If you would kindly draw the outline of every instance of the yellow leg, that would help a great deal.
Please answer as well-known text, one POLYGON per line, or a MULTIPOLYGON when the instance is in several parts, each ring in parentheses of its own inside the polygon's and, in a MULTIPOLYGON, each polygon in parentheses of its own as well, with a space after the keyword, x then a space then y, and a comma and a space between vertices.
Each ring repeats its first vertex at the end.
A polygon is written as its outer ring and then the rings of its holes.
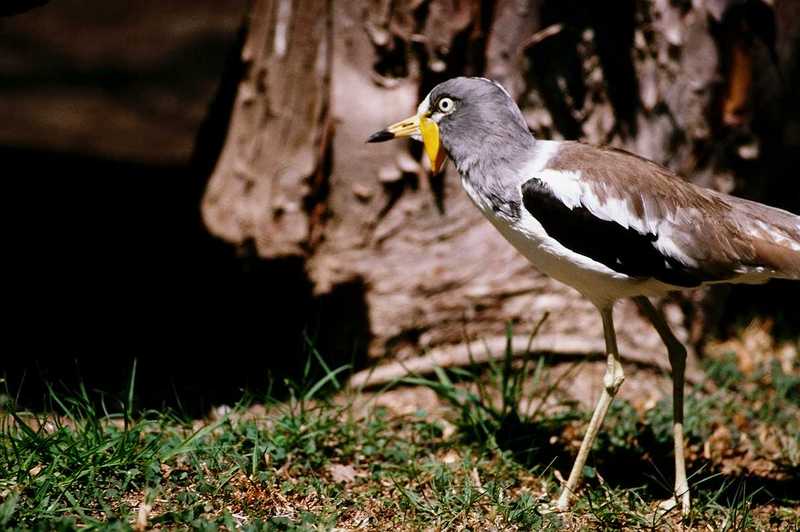
POLYGON ((603 422, 612 401, 624 379, 624 372, 619 359, 611 307, 600 310, 603 322, 607 356, 607 366, 604 378, 604 388, 598 401, 566 484, 562 491, 557 504, 557 508, 562 511, 566 510, 569 506, 571 496, 574 492, 580 480, 589 452, 603 422))
POLYGON ((662 503, 661 507, 666 510, 670 510, 680 502, 683 515, 687 515, 690 511, 691 506, 690 495, 685 466, 685 449, 683 432, 684 412, 684 384, 686 360, 686 349, 674 335, 662 315, 646 297, 641 296, 634 299, 657 331, 667 348, 672 371, 673 389, 673 429, 675 464, 675 484, 673 497, 662 503))

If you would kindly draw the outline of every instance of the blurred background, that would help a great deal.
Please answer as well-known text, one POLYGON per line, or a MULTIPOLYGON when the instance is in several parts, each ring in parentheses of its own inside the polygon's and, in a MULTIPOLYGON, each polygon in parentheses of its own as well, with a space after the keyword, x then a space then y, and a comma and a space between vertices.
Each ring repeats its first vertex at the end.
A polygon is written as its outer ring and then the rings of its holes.
MULTIPOLYGON (((499 339, 509 322, 524 336, 545 311, 541 351, 601 352, 602 330, 595 311, 574 292, 537 274, 481 218, 462 193, 453 169, 433 178, 425 169, 420 146, 409 144, 364 145, 367 134, 408 115, 436 83, 460 74, 496 78, 514 95, 536 137, 618 145, 665 165, 696 183, 799 212, 798 176, 800 163, 800 3, 792 0, 620 0, 612 3, 571 0, 222 0, 107 2, 18 0, 0 6, 0 153, 4 187, 3 353, 0 364, 10 394, 37 405, 48 381, 71 389, 79 383, 114 394, 124 389, 137 359, 137 388, 144 406, 175 404, 200 411, 301 371, 312 344, 333 367, 350 362, 357 371, 385 358, 402 359, 455 348, 466 339, 499 339)), ((723 338, 759 315, 772 336, 798 338, 797 287, 787 282, 763 287, 727 288, 673 297, 662 303, 679 335, 701 351, 709 335, 723 338)), ((660 343, 628 304, 619 307, 621 348, 664 366, 660 343)))

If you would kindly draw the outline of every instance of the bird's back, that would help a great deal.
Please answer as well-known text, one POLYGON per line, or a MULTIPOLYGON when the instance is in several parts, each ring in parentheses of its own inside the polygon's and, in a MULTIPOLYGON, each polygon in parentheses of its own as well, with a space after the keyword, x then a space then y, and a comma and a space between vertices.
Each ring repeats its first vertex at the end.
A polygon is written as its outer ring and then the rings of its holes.
MULTIPOLYGON (((763 282, 770 278, 800 279, 800 216, 779 209, 696 186, 658 164, 623 150, 593 146, 576 142, 560 142, 545 163, 532 172, 530 184, 540 183, 538 197, 531 197, 534 207, 544 189, 572 212, 583 210, 585 218, 592 217, 598 221, 583 220, 580 227, 600 227, 603 223, 614 222, 626 230, 626 238, 639 233, 647 248, 630 259, 633 276, 640 276, 634 265, 636 257, 653 255, 652 247, 666 264, 669 275, 659 280, 680 286, 690 286, 707 282, 763 282)), ((622 256, 605 263, 614 270, 618 264, 626 265, 622 256)), ((659 269, 651 264, 646 271, 659 269)), ((537 187, 528 187, 535 195, 537 187)), ((554 223, 553 230, 561 229, 554 223)))

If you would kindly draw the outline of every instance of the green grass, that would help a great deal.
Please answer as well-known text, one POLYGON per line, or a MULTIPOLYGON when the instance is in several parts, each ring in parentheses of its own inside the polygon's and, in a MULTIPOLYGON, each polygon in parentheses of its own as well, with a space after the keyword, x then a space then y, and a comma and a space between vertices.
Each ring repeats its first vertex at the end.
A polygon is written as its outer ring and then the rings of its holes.
MULTIPOLYGON (((732 355, 710 361, 706 369, 718 388, 712 393, 693 390, 687 402, 687 437, 695 507, 685 523, 674 512, 665 516, 654 512, 658 500, 668 495, 672 476, 669 400, 641 413, 624 401, 616 401, 586 470, 586 481, 571 514, 548 513, 546 504, 559 494, 557 471, 567 473, 588 412, 558 395, 558 386, 576 367, 550 364, 544 359, 512 361, 510 357, 490 367, 438 372, 434 378, 408 378, 399 391, 436 391, 435 408, 403 412, 380 404, 394 392, 371 394, 342 390, 342 369, 325 368, 322 380, 301 379, 287 401, 244 402, 210 420, 188 420, 167 412, 133 412, 135 371, 124 404, 113 413, 85 390, 69 396, 51 391, 53 414, 36 415, 6 405, 0 413, 0 529, 64 530, 83 529, 123 530, 161 528, 272 530, 328 530, 334 527, 407 530, 426 529, 578 530, 582 529, 795 530, 800 526, 800 410, 798 375, 770 362, 747 375, 739 371, 732 355)), ((322 365, 322 358, 314 354, 305 370, 309 376, 311 364, 322 365)))
POLYGON ((353 403, 336 404, 307 397, 269 406, 266 412, 239 406, 217 421, 195 424, 152 411, 126 423, 122 417, 98 414, 84 395, 75 399, 59 400, 69 417, 38 418, 17 412, 4 419, 0 489, 0 527, 47 530, 80 528, 132 529, 142 513, 147 527, 188 527, 213 530, 220 526, 258 530, 328 529, 341 522, 373 521, 375 515, 400 527, 409 523, 434 524, 445 528, 464 519, 475 519, 491 501, 508 505, 496 518, 506 523, 532 523, 537 515, 532 502, 511 493, 518 482, 512 479, 525 473, 514 461, 499 453, 479 453, 444 439, 442 427, 423 413, 400 417, 387 415, 386 409, 372 409, 364 416, 355 416, 353 403), (333 466, 338 466, 353 478, 335 478, 333 466), (475 486, 473 470, 482 472, 482 487, 475 486))

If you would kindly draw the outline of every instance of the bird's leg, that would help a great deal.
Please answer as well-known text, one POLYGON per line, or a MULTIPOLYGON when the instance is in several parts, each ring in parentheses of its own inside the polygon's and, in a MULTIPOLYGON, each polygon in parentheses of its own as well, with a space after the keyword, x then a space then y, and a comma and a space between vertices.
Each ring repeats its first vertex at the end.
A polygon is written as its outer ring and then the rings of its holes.
POLYGON ((618 352, 612 314, 612 307, 601 309, 607 354, 607 368, 604 377, 604 388, 596 406, 569 477, 562 491, 557 504, 557 508, 562 511, 568 508, 571 495, 574 493, 583 471, 588 454, 606 415, 612 401, 624 379, 624 374, 618 352))
POLYGON ((673 428, 675 463, 675 485, 673 498, 663 502, 661 508, 668 510, 681 503, 683 516, 690 512, 690 493, 686 473, 685 463, 683 427, 684 419, 684 379, 687 353, 685 348, 680 341, 676 338, 662 315, 645 296, 634 297, 635 301, 653 325, 667 348, 672 371, 673 389, 673 428))

